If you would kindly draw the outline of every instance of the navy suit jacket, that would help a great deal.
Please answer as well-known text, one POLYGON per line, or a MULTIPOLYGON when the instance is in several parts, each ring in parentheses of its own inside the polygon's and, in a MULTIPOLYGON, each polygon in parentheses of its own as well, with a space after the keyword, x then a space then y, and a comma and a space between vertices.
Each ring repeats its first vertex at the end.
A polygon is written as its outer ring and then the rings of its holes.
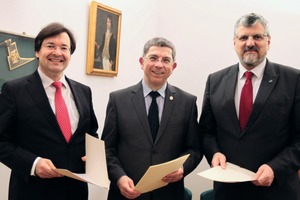
MULTIPOLYGON (((199 131, 197 120, 197 114, 196 97, 168 84, 166 92, 164 107, 161 121, 155 142, 153 141, 148 121, 142 85, 141 82, 136 85, 111 93, 109 98, 104 129, 102 134, 102 138, 106 144, 106 148, 108 171, 111 182, 108 199, 115 200, 126 199, 120 193, 117 187, 117 182, 121 176, 126 175, 132 179, 136 185, 149 166, 166 162, 179 157, 182 155, 190 154, 190 156, 184 164, 184 176, 190 173, 199 163, 202 157, 200 150, 199 131)), ((156 190, 151 193, 142 194, 138 199, 150 199, 152 194, 152 200, 167 200, 165 199, 179 200, 183 200, 184 189, 183 178, 182 180, 156 190)))
POLYGON ((66 142, 57 122, 55 115, 51 108, 40 78, 37 71, 31 75, 5 83, 2 88, 2 92, 0 96, 0 161, 12 169, 9 188, 9 200, 15 200, 28 199, 32 200, 45 199, 57 200, 76 199, 80 200, 87 199, 88 193, 87 184, 76 180, 65 177, 61 178, 43 179, 29 175, 34 161, 38 156, 45 158, 50 159, 57 168, 64 168, 77 173, 85 173, 85 164, 80 158, 85 155, 85 132, 97 137, 98 124, 93 109, 91 91, 89 87, 74 81, 67 78, 66 79, 70 86, 80 116, 77 129, 73 135, 69 143, 66 142))
POLYGON ((204 137, 203 142, 204 152, 209 164, 215 152, 221 152, 226 156, 227 161, 256 172, 261 165, 268 164, 273 170, 275 174, 275 178, 271 187, 258 187, 250 182, 244 183, 236 183, 226 184, 215 182, 214 187, 216 200, 223 200, 227 199, 236 200, 246 200, 250 199, 263 200, 280 200, 284 199, 297 200, 297 191, 299 187, 299 180, 297 176, 297 171, 300 167, 300 86, 299 78, 300 74, 298 70, 267 61, 262 81, 253 105, 253 109, 248 122, 244 131, 241 132, 236 112, 234 100, 238 71, 238 65, 234 65, 210 75, 207 81, 203 103, 203 108, 200 120, 200 129, 204 137))

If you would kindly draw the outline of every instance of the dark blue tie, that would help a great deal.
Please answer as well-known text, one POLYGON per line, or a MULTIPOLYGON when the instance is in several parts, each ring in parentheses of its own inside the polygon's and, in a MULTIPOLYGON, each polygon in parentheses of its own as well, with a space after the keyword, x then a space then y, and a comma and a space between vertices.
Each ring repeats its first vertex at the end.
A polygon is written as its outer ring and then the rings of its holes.
POLYGON ((149 108, 148 118, 149 124, 151 130, 153 141, 155 141, 157 133, 159 127, 159 123, 158 106, 156 100, 156 98, 160 95, 158 92, 154 91, 153 91, 148 94, 152 97, 152 101, 151 104, 149 108))

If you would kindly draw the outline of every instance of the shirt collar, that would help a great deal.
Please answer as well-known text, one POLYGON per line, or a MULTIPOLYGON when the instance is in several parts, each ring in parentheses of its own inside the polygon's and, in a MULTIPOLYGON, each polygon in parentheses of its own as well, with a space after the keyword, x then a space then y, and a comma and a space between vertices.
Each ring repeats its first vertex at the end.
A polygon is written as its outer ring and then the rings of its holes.
MULTIPOLYGON (((37 70, 42 81, 43 86, 45 89, 51 86, 51 85, 54 81, 43 73, 38 66, 38 70, 37 70)), ((63 83, 63 87, 64 85, 67 89, 68 85, 67 82, 65 78, 65 75, 63 75, 60 79, 59 81, 63 83)))
MULTIPOLYGON (((266 59, 264 59, 264 61, 257 66, 252 69, 251 72, 259 79, 261 79, 263 75, 266 64, 266 59)), ((243 67, 241 63, 239 63, 239 76, 238 74, 239 79, 242 79, 245 72, 247 71, 249 70, 247 70, 243 67)))
MULTIPOLYGON (((143 90, 144 97, 146 97, 152 90, 145 82, 143 78, 142 82, 143 90)), ((165 91, 167 87, 167 82, 158 90, 157 91, 164 99, 165 97, 165 91)))

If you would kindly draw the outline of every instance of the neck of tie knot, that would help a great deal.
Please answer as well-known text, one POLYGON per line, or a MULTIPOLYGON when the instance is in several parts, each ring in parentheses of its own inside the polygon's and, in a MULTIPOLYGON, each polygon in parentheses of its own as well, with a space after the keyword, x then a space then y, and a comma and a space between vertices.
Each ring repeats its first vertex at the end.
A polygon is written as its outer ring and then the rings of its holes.
POLYGON ((161 95, 156 91, 153 91, 148 94, 153 98, 151 99, 155 99, 159 96, 161 95))
POLYGON ((251 80, 252 78, 253 73, 251 71, 247 71, 246 73, 245 71, 245 76, 247 80, 251 80))
POLYGON ((51 84, 57 89, 61 89, 62 87, 62 82, 56 81, 51 84))

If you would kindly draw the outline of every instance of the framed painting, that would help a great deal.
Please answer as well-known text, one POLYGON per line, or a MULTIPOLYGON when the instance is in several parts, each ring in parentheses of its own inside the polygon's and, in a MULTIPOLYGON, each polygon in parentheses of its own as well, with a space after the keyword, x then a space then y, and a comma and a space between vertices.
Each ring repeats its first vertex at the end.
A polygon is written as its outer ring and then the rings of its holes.
POLYGON ((28 36, 23 34, 19 34, 3 31, 0 30, 0 90, 4 82, 18 78, 33 73, 37 69, 38 65, 38 61, 35 56, 34 43, 34 37, 28 36))
POLYGON ((120 11, 94 1, 91 2, 89 23, 88 40, 87 61, 87 65, 86 70, 87 74, 105 76, 111 76, 109 77, 117 76, 118 73, 119 63, 120 35, 121 31, 121 21, 122 15, 120 11))

